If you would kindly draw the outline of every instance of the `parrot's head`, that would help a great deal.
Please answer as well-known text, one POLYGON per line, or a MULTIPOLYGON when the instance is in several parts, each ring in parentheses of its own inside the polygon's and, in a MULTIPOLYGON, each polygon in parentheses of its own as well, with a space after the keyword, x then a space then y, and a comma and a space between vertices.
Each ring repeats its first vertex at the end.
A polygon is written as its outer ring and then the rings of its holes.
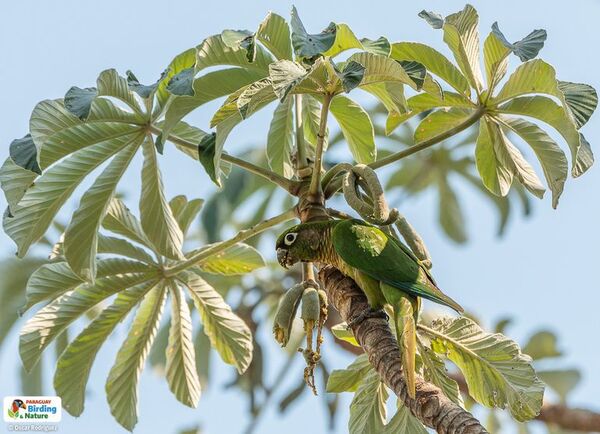
POLYGON ((279 264, 285 268, 288 268, 298 262, 317 262, 322 255, 322 249, 330 235, 329 227, 331 226, 332 221, 322 221, 318 222, 304 223, 292 227, 281 234, 278 238, 276 244, 277 257, 279 264))

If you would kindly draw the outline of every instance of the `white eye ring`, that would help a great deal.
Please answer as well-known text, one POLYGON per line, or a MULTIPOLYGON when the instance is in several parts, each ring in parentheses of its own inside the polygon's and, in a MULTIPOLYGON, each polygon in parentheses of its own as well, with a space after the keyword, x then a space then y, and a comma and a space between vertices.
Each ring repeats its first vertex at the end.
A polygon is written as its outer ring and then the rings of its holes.
POLYGON ((297 233, 289 233, 285 236, 284 241, 284 243, 289 246, 292 244, 293 244, 297 237, 297 233))

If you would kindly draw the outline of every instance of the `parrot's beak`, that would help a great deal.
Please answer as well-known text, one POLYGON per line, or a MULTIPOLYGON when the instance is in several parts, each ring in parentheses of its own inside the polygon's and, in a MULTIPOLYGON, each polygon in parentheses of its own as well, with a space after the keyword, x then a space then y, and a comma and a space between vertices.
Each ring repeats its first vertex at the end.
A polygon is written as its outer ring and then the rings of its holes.
POLYGON ((277 255, 277 259, 279 263, 282 267, 288 269, 291 264, 289 263, 288 254, 288 250, 283 248, 278 248, 276 251, 277 255))

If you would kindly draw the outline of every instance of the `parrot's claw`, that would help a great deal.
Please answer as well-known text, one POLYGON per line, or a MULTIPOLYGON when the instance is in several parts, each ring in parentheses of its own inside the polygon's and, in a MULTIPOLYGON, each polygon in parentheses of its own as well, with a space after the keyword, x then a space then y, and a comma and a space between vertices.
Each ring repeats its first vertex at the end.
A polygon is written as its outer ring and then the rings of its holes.
POLYGON ((389 317, 383 308, 375 309, 370 307, 360 312, 358 315, 357 315, 349 320, 347 324, 347 329, 349 330, 356 325, 360 324, 365 320, 369 318, 382 318, 389 322, 389 317))

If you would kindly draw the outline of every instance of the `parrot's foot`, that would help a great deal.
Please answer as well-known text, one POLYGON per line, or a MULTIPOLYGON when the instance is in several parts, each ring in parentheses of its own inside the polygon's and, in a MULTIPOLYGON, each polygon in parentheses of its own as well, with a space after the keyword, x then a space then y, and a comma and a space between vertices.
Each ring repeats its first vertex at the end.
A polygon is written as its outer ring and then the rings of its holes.
POLYGON ((349 320, 347 324, 347 329, 351 329, 354 326, 362 322, 366 319, 371 318, 381 318, 387 321, 389 320, 389 317, 383 308, 375 309, 370 307, 360 312, 358 315, 357 315, 349 320))

